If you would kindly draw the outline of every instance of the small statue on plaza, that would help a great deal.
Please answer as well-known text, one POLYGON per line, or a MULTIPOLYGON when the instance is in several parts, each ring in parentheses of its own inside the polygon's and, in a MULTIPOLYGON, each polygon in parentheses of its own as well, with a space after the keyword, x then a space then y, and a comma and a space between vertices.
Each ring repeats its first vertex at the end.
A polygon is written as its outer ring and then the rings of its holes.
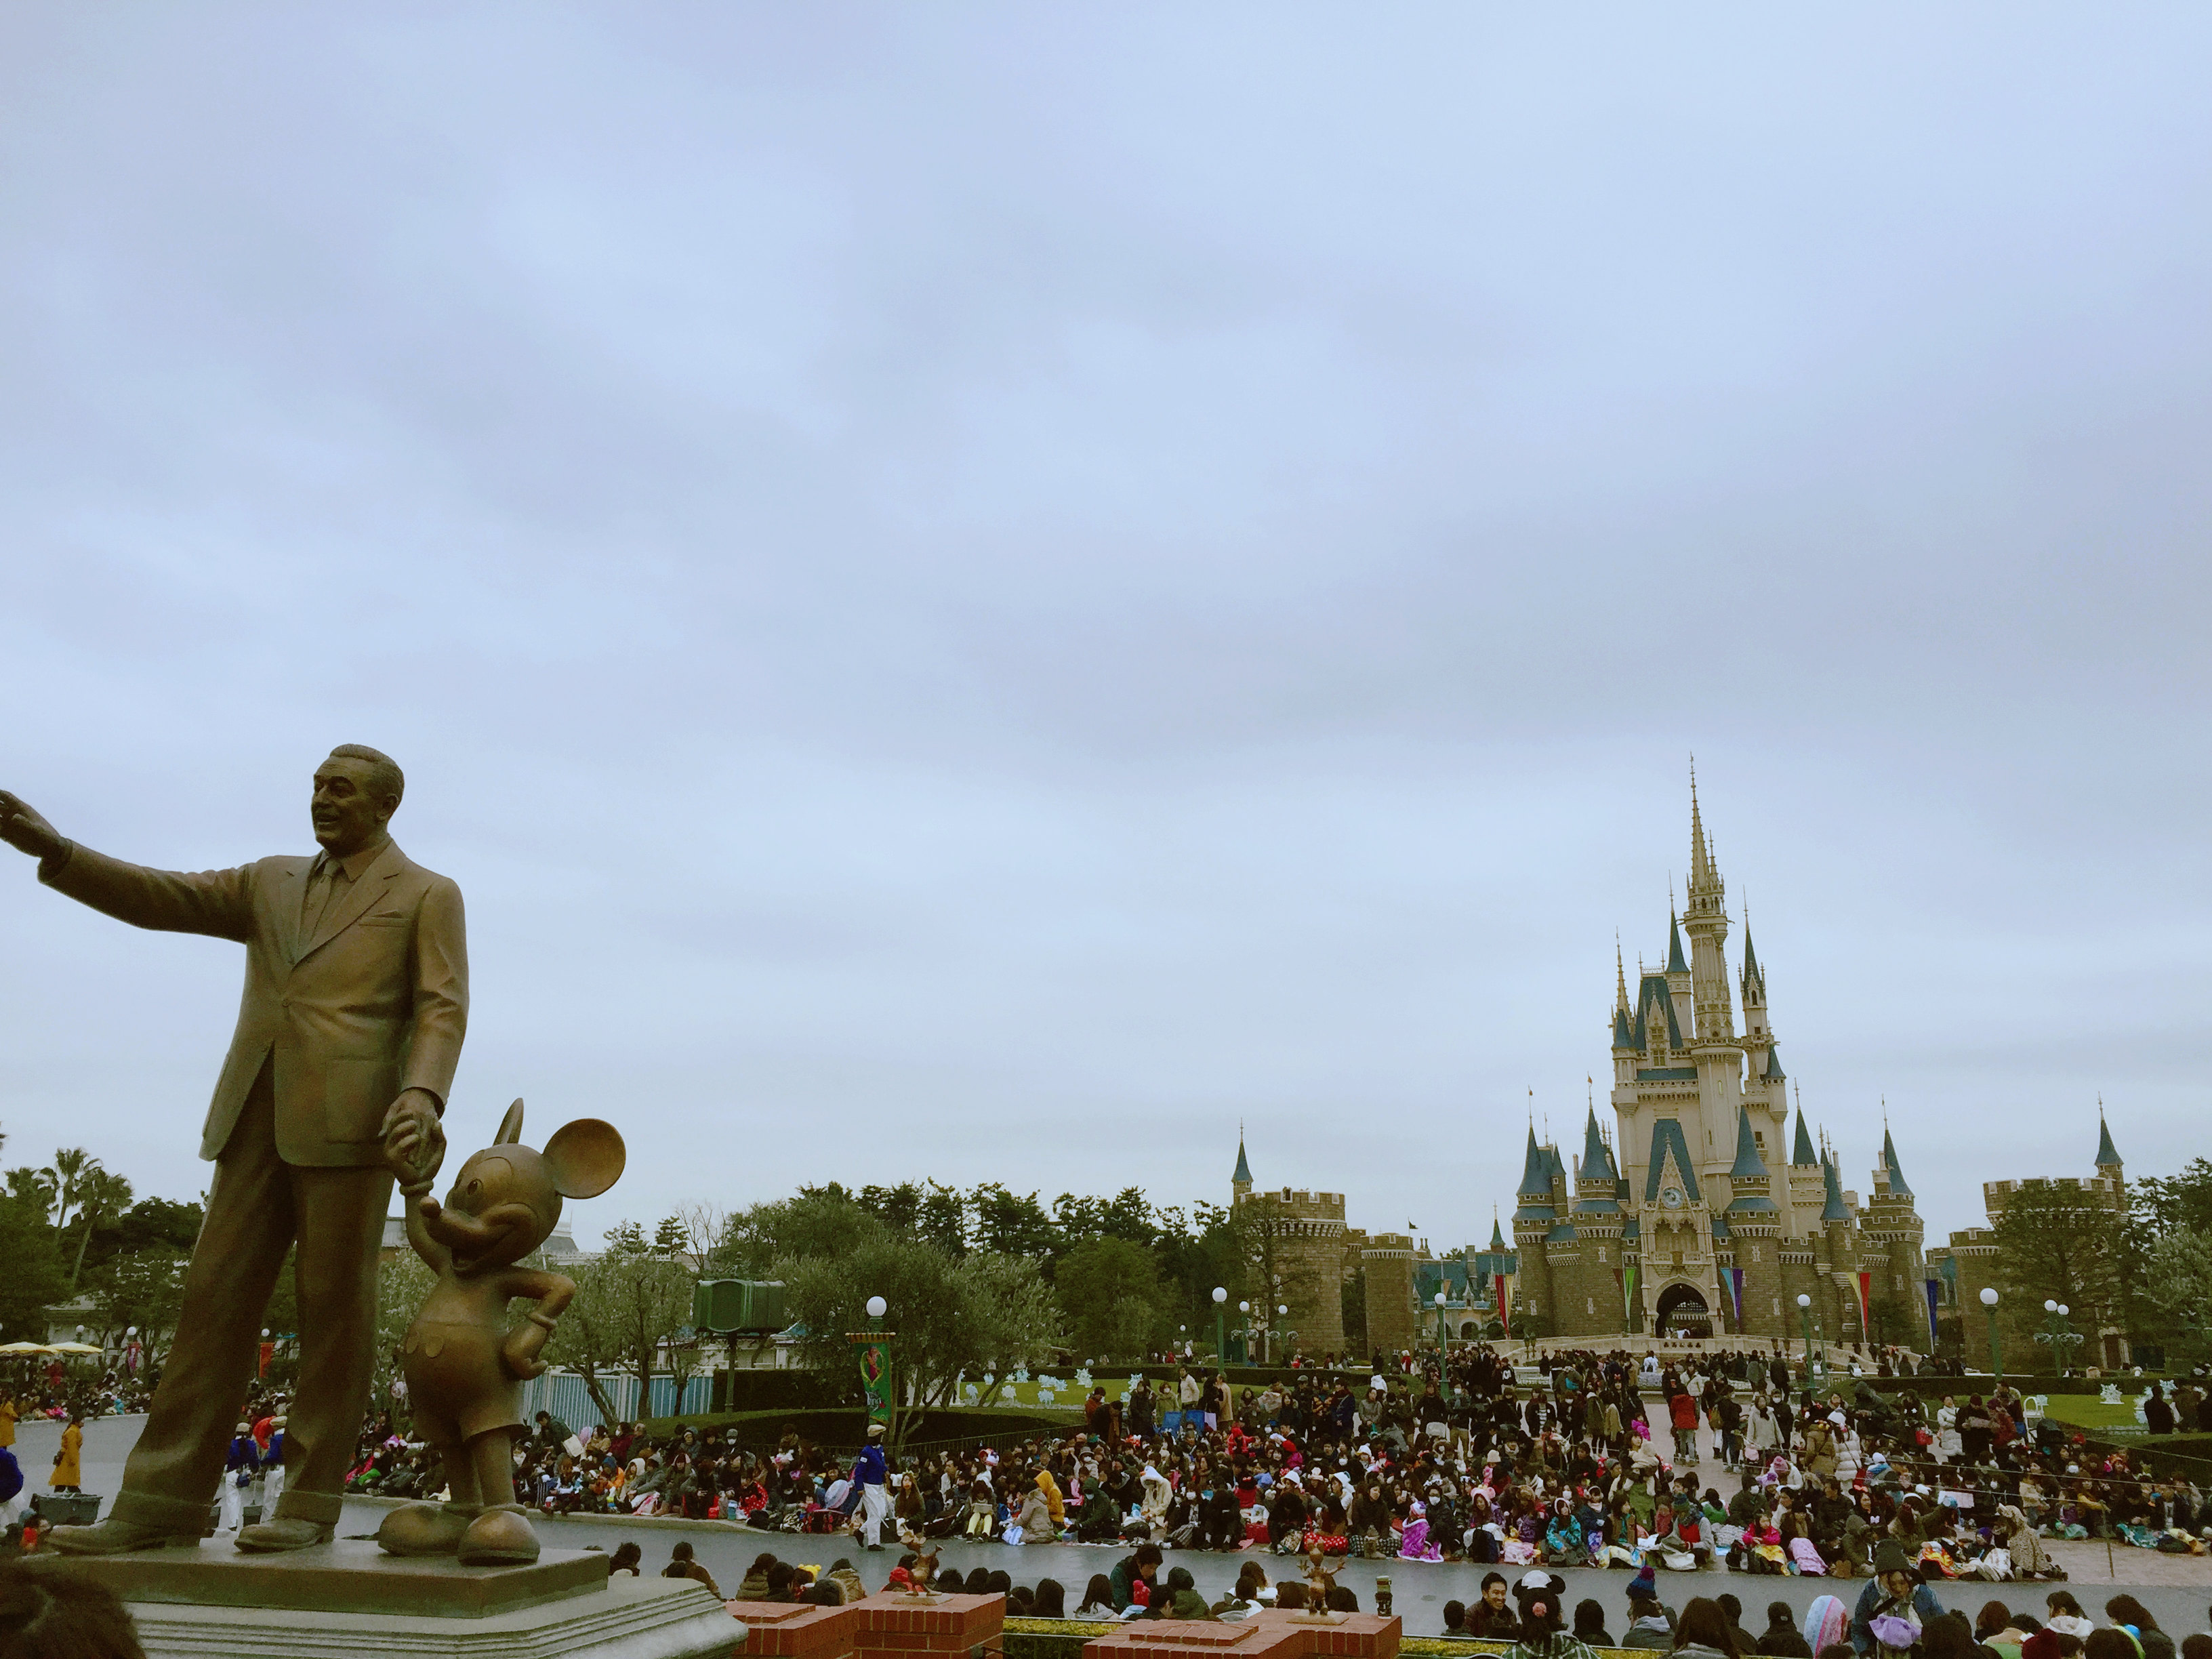
POLYGON ((402 1363, 417 1429, 443 1458, 448 1501, 411 1504, 386 1516, 376 1537, 382 1550, 400 1556, 453 1555, 467 1565, 519 1565, 536 1561, 540 1549, 526 1507, 515 1502, 511 1445, 522 1428, 522 1383, 548 1369, 539 1356, 577 1286, 562 1275, 517 1266, 550 1236, 561 1216, 562 1200, 595 1197, 613 1185, 627 1158, 620 1133, 599 1119, 577 1119, 556 1132, 541 1153, 520 1144, 524 1103, 518 1098, 507 1111, 493 1145, 462 1164, 444 1206, 428 1195, 432 1176, 401 1158, 392 1164, 407 1201, 407 1235, 417 1255, 439 1277, 404 1340, 402 1363), (524 1297, 537 1304, 510 1330, 507 1304, 524 1297))

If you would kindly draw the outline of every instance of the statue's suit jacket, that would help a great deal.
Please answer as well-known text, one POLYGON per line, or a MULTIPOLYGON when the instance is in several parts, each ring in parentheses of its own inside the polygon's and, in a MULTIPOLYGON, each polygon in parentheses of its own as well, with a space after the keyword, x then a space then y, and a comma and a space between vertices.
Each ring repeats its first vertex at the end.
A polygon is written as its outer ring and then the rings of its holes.
POLYGON ((391 842, 343 894, 332 899, 311 937, 302 937, 301 917, 313 857, 271 857, 228 870, 185 874, 132 866, 79 846, 40 878, 59 891, 120 920, 144 928, 204 933, 246 945, 246 975, 238 1024, 210 1105, 200 1151, 205 1159, 220 1157, 264 1065, 273 1060, 276 1153, 288 1164, 314 1167, 365 1167, 382 1163, 381 1127, 391 1103, 404 1089, 423 1088, 444 1106, 464 1040, 468 1002, 463 898, 453 880, 416 866, 391 842))

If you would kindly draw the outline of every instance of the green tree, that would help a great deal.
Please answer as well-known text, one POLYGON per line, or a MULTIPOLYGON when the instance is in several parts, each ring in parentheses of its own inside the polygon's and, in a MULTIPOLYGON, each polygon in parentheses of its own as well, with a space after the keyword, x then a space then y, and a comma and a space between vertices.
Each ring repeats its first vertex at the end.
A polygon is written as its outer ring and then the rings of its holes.
POLYGON ((378 1271, 374 1390, 377 1399, 388 1399, 391 1380, 402 1368, 403 1345, 408 1331, 437 1281, 437 1276, 410 1247, 380 1262, 378 1271))
POLYGON ((52 1163, 43 1173, 49 1177, 51 1188, 55 1196, 52 1224, 58 1232, 70 1211, 78 1204, 87 1176, 101 1167, 83 1148, 58 1149, 52 1163))
POLYGON ((1077 1352, 1094 1360, 1140 1358, 1164 1321, 1166 1307, 1154 1255, 1139 1244, 1118 1237, 1101 1236, 1076 1246, 1058 1261, 1054 1279, 1054 1290, 1077 1352))
POLYGON ((156 1249, 112 1257, 87 1271, 81 1287, 91 1296, 106 1343, 119 1345, 128 1330, 136 1328, 147 1364, 158 1365, 173 1334, 181 1305, 184 1274, 188 1257, 173 1251, 156 1249))
POLYGON ((94 1232, 104 1219, 118 1217, 130 1210, 134 1193, 128 1179, 107 1171, 94 1163, 79 1178, 76 1197, 77 1210, 64 1235, 63 1248, 72 1258, 70 1285, 74 1289, 82 1277, 83 1263, 94 1232))
POLYGON ((2212 1163, 2202 1158, 2193 1159, 2172 1177, 2146 1177, 2130 1183, 2134 1215, 2144 1231, 2155 1237, 2182 1230, 2212 1236, 2212 1163))
POLYGON ((2152 1328, 2167 1351, 2170 1363, 2178 1358, 2191 1362, 2207 1356, 2207 1331, 2212 1328, 2212 1231, 2179 1226, 2165 1233, 2150 1246, 2146 1264, 2144 1299, 2155 1322, 2152 1328))
POLYGON ((56 1246, 47 1207, 12 1198, 0 1201, 0 1340, 46 1341, 49 1309, 66 1297, 65 1269, 56 1246))
POLYGON ((878 1226, 876 1231, 836 1256, 788 1257, 776 1264, 773 1276, 786 1284, 792 1316, 805 1333, 799 1357, 809 1369, 846 1380, 841 1393, 857 1390, 858 1373, 848 1334, 866 1330, 866 1303, 873 1295, 885 1298, 900 1409, 895 1437, 915 1409, 948 1402, 963 1372, 975 1377, 1048 1358, 1060 1334, 1057 1311, 1036 1260, 975 1251, 956 1261, 919 1238, 878 1226))
POLYGON ((976 1249, 998 1255, 1048 1258, 1056 1254, 1061 1242, 1060 1234, 1033 1192, 1025 1195, 1013 1194, 999 1182, 980 1184, 971 1194, 970 1207, 974 1216, 976 1249))
POLYGON ((663 1365, 663 1345, 685 1327, 690 1313, 693 1277, 683 1266, 652 1248, 638 1249, 627 1236, 582 1271, 592 1280, 602 1317, 612 1334, 617 1364, 637 1377, 639 1418, 650 1412, 650 1380, 663 1365))
MULTIPOLYGON (((2001 1288, 2000 1314, 2013 1340, 2027 1340, 2044 1324, 2043 1303, 2052 1299, 2072 1308, 2072 1326, 2089 1337, 2106 1325, 2126 1326, 2130 1291, 2139 1269, 2126 1213, 2075 1187, 2031 1180, 2010 1194, 1991 1228, 2001 1288)), ((2096 1363, 2094 1342, 2087 1346, 2081 1363, 2096 1363)))

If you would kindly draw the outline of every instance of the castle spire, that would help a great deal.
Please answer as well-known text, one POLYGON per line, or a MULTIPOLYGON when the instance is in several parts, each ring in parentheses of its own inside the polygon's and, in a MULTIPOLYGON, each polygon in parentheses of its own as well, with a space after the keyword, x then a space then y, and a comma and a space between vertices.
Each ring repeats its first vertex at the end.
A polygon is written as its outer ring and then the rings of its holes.
POLYGON ((1850 1221, 1850 1216, 1843 1199, 1838 1170, 1832 1155, 1824 1156, 1821 1163, 1825 1202, 1820 1218, 1824 1224, 1850 1221))
POLYGON ((1690 785, 1692 807, 1690 892, 1695 894, 1702 888, 1714 884, 1717 880, 1702 823, 1697 789, 1693 755, 1690 765, 1690 785))
POLYGON ((1885 1115, 1882 1155, 1890 1194, 1911 1200, 1913 1194, 1903 1175, 1893 1137, 1887 1124, 1885 1115))
POLYGON ((1747 1108, 1739 1105, 1739 1130, 1734 1165, 1729 1172, 1732 1178, 1766 1178, 1769 1173, 1759 1152, 1747 1108))
POLYGON ((2095 1165, 2101 1173, 2109 1169, 2116 1173, 2123 1169, 2122 1161, 2109 1131, 2100 1094, 2098 1100, 2100 1113, 2100 1139, 2095 1165))
POLYGON ((1798 1103, 1795 1139, 1791 1160, 1792 1166, 1808 1167, 1818 1162, 1805 1115, 1802 1109, 1801 1097, 1798 1103))
POLYGON ((1232 1188, 1239 1197, 1248 1195, 1254 1184, 1254 1179, 1246 1153, 1243 1127, 1240 1121, 1238 1153, 1232 1180, 1232 1188))
POLYGON ((1679 922, 1679 917, 1674 908, 1670 881, 1669 907, 1670 910, 1670 928, 1669 955, 1666 970, 1667 974, 1687 974, 1690 970, 1684 951, 1679 922))
POLYGON ((1616 1012, 1625 1015, 1629 1012, 1631 1006, 1626 991, 1625 966, 1619 932, 1617 928, 1616 933, 1616 1012))

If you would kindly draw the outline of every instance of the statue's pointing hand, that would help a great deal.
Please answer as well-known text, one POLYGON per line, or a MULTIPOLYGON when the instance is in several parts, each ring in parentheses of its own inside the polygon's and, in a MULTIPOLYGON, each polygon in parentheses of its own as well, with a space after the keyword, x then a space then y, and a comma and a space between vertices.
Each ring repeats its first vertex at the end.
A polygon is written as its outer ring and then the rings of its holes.
POLYGON ((59 855, 69 848, 70 844, 41 815, 13 793, 0 790, 0 839, 26 854, 43 860, 59 855))

